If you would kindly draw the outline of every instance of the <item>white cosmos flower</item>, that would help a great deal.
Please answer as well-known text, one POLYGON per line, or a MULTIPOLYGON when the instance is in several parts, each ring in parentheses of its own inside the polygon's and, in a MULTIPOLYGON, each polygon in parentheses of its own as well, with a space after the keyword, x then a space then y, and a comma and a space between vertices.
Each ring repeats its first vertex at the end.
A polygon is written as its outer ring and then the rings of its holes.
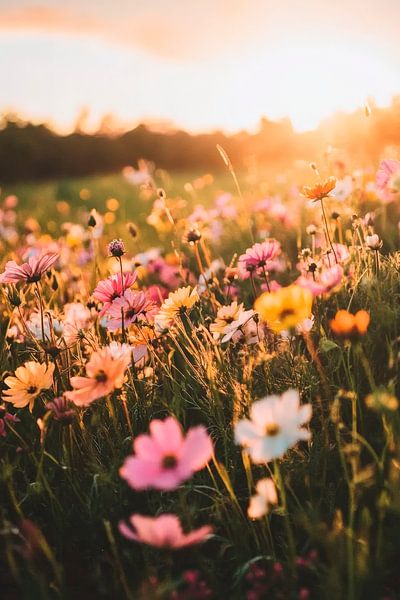
POLYGON ((347 176, 342 179, 337 181, 336 186, 332 192, 332 196, 334 196, 337 200, 342 201, 346 200, 353 190, 353 180, 351 176, 347 176))
POLYGON ((266 397, 253 403, 250 410, 250 418, 239 421, 235 427, 235 441, 245 447, 254 463, 264 463, 283 456, 288 449, 295 445, 298 441, 310 439, 310 432, 302 426, 310 421, 312 413, 312 408, 310 404, 300 406, 299 391, 290 389, 280 396, 274 395, 266 397))
POLYGON ((255 314, 254 310, 250 309, 251 310, 244 311, 240 313, 237 319, 233 321, 227 326, 225 330, 225 334, 221 341, 221 344, 231 340, 231 338, 249 322, 253 318, 255 314))
POLYGON ((261 518, 268 513, 270 505, 278 504, 278 497, 275 485, 272 479, 268 478, 265 478, 258 481, 256 485, 256 494, 251 497, 248 509, 248 516, 252 519, 257 519, 261 518))
POLYGON ((116 341, 112 341, 109 345, 110 353, 113 359, 117 360, 120 359, 124 359, 127 365, 131 364, 132 358, 132 353, 133 347, 126 343, 121 343, 116 341))

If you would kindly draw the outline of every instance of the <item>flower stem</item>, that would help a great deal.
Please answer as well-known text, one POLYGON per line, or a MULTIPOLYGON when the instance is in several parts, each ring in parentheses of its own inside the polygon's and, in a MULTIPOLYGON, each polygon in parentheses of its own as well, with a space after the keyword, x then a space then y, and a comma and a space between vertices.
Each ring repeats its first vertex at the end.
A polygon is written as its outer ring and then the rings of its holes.
POLYGON ((320 203, 321 201, 321 206, 324 223, 325 229, 325 233, 327 241, 334 255, 336 264, 338 264, 338 260, 329 232, 328 222, 327 219, 323 202, 323 198, 321 198, 320 203))
POLYGON ((274 462, 274 472, 276 479, 280 495, 282 508, 284 513, 284 521, 287 540, 289 553, 289 567, 293 578, 294 576, 295 562, 296 552, 294 538, 289 515, 288 511, 287 498, 284 484, 279 463, 276 459, 274 462))
MULTIPOLYGON (((126 342, 127 338, 125 328, 125 320, 124 309, 125 308, 121 307, 121 320, 122 338, 122 342, 126 342)), ((117 257, 120 266, 121 282, 122 288, 124 284, 124 279, 122 261, 121 257, 117 257)))
MULTIPOLYGON (((46 343, 45 331, 44 322, 44 310, 42 297, 39 284, 36 282, 35 284, 38 297, 39 301, 40 314, 41 324, 41 329, 43 345, 47 344, 46 343)), ((45 351, 45 356, 46 362, 47 364, 47 354, 45 351)))

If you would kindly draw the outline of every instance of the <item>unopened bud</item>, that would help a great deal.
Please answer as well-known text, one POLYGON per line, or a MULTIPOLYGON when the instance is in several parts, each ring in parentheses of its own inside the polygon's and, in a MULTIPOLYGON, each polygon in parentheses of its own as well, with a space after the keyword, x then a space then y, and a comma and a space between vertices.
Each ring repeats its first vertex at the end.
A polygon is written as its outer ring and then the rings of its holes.
POLYGON ((88 226, 93 228, 95 227, 97 223, 95 218, 93 214, 90 214, 88 221, 88 226))
POLYGON ((128 232, 129 232, 132 238, 136 238, 138 234, 138 230, 135 224, 131 222, 130 221, 127 225, 128 232))

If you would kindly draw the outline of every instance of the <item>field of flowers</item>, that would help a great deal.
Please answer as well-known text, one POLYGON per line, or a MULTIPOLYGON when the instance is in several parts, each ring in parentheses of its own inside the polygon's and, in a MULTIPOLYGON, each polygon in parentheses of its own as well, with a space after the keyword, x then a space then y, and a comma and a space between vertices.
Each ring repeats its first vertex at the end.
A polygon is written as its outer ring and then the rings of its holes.
POLYGON ((218 148, 227 171, 221 178, 172 176, 143 161, 119 177, 2 189, 0 217, 1 386, 0 427, 0 596, 5 599, 206 599, 393 600, 400 597, 400 421, 399 417, 400 269, 400 162, 384 157, 380 164, 360 167, 331 154, 312 165, 299 164, 285 172, 236 174, 224 149, 218 148))

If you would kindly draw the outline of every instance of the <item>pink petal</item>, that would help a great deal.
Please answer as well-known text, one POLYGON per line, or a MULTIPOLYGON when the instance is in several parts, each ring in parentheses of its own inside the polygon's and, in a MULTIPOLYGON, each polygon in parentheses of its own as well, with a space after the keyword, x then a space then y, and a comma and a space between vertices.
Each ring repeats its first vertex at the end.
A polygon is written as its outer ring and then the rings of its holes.
POLYGON ((206 465, 213 455, 213 443, 204 426, 199 426, 189 429, 183 445, 183 451, 181 457, 181 462, 186 465, 189 470, 196 471, 202 469, 206 465))
POLYGON ((181 450, 183 439, 181 427, 174 417, 169 417, 163 421, 155 419, 150 424, 150 431, 154 440, 157 444, 164 452, 166 454, 177 454, 181 450))
POLYGON ((132 488, 142 490, 153 486, 159 476, 161 471, 159 462, 153 462, 130 456, 131 457, 126 458, 124 463, 120 470, 120 474, 132 488))
POLYGON ((180 544, 174 547, 185 547, 196 544, 205 542, 209 537, 213 531, 211 526, 204 526, 197 529, 185 535, 184 534, 180 544))

